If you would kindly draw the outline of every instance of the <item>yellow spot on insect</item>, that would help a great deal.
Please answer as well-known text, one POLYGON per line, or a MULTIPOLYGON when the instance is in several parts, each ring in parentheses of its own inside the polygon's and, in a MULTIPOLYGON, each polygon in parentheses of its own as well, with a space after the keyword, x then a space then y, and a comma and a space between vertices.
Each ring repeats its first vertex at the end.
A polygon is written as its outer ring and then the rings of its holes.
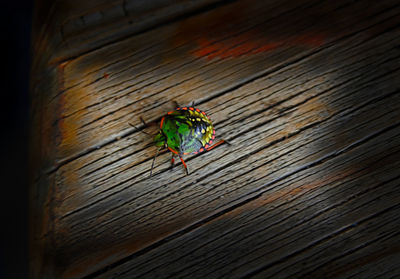
POLYGON ((204 128, 203 130, 202 128, 201 133, 204 134, 205 132, 204 128))
POLYGON ((200 122, 202 120, 200 118, 196 118, 196 120, 200 122))

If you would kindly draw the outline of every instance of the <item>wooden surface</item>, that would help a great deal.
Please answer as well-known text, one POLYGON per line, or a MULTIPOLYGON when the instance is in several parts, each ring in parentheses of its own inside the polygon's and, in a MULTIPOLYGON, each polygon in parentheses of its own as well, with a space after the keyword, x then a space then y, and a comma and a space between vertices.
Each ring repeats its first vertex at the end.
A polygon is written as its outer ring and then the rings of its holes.
POLYGON ((55 3, 34 37, 35 56, 32 69, 31 198, 31 278, 398 278, 400 274, 400 243, 399 239, 400 187, 400 1, 317 1, 313 0, 257 1, 87 1, 86 6, 76 7, 67 0, 55 3), (205 154, 185 157, 191 174, 187 177, 180 162, 169 171, 170 152, 163 151, 156 161, 153 177, 149 178, 151 162, 156 150, 151 137, 132 127, 129 122, 150 134, 158 130, 153 126, 145 127, 139 119, 157 123, 162 115, 172 109, 174 100, 182 105, 194 105, 208 113, 214 124, 218 138, 228 139, 231 145, 222 145, 205 154))

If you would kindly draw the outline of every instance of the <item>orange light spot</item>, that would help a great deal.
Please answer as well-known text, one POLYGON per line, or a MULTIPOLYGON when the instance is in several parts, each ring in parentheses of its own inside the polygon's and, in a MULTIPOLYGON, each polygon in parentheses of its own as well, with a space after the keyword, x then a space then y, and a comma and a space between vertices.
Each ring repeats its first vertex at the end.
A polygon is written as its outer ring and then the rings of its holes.
POLYGON ((323 44, 325 39, 326 35, 319 33, 302 33, 292 36, 276 40, 262 36, 253 32, 246 32, 241 34, 219 42, 217 40, 206 37, 195 40, 197 48, 193 53, 194 56, 200 57, 204 57, 208 59, 223 58, 221 59, 235 58, 269 52, 276 50, 285 46, 295 46, 302 45, 310 48, 319 46, 323 44))
POLYGON ((180 110, 182 108, 177 107, 179 108, 176 108, 176 110, 180 110))
POLYGON ((184 107, 181 109, 186 110, 187 110, 187 107, 184 107))
POLYGON ((193 111, 195 109, 193 107, 189 107, 189 109, 193 111))

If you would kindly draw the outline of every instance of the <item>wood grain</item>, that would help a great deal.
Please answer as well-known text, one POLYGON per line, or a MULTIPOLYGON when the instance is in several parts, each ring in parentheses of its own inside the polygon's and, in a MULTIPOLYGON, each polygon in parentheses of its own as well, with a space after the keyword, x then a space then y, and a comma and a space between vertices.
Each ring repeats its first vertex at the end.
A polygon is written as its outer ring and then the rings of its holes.
MULTIPOLYGON (((37 251, 32 260, 32 273, 39 279, 43 274, 49 278, 314 278, 368 278, 399 275, 400 251, 397 218, 400 211, 398 195, 400 138, 400 48, 400 8, 396 0, 365 4, 360 1, 249 1, 227 1, 214 6, 206 5, 220 1, 203 1, 181 10, 167 1, 150 22, 161 22, 159 11, 165 9, 173 11, 175 21, 155 27, 143 19, 146 31, 127 37, 112 27, 93 18, 93 24, 105 31, 104 45, 96 48, 103 33, 88 25, 83 33, 70 29, 70 36, 85 36, 75 54, 55 67, 50 67, 34 88, 37 96, 45 92, 34 104, 33 124, 41 127, 41 133, 33 135, 32 145, 37 150, 33 160, 39 162, 33 170, 32 216, 34 237, 31 249, 37 251), (173 107, 173 100, 185 106, 193 103, 209 114, 216 128, 217 137, 230 141, 205 154, 185 157, 191 175, 186 176, 180 163, 169 170, 170 153, 165 151, 157 158, 153 177, 149 178, 150 165, 156 150, 151 137, 132 127, 130 123, 149 133, 157 132, 155 126, 144 127, 139 118, 154 122, 173 107), (194 15, 191 10, 206 6, 204 10, 194 15), (188 16, 176 18, 181 13, 188 16)), ((57 46, 58 53, 70 51, 64 46, 57 46)))

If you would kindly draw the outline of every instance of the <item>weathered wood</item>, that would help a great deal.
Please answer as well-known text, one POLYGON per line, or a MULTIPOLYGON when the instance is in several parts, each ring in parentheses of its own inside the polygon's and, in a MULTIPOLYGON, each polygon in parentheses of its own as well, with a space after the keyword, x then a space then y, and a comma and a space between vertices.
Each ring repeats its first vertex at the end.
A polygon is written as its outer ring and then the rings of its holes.
MULTIPOLYGON (((227 3, 154 29, 127 38, 101 22, 97 26, 112 34, 104 38, 105 46, 91 51, 103 33, 95 34, 82 44, 88 50, 78 49, 79 54, 46 72, 46 78, 36 86, 36 91, 47 90, 34 114, 36 125, 42 125, 42 133, 34 140, 41 152, 35 183, 38 192, 31 209, 36 212, 43 205, 46 211, 35 217, 40 227, 36 228, 33 249, 39 251, 34 260, 33 273, 58 278, 168 278, 228 278, 335 277, 396 276, 400 250, 398 243, 399 185, 400 119, 400 50, 398 46, 400 11, 397 1, 371 3, 348 1, 261 1, 249 0, 227 3), (210 115, 219 137, 227 139, 232 145, 222 145, 206 154, 186 157, 191 175, 186 176, 180 165, 169 171, 169 153, 164 151, 157 159, 153 177, 148 177, 155 150, 150 137, 131 127, 129 122, 149 132, 156 130, 142 126, 139 116, 153 122, 171 108, 173 99, 184 105, 193 102, 210 115), (226 24, 227 15, 235 15, 231 25, 226 24)), ((88 36, 97 29, 87 26, 87 33, 75 34, 71 27, 70 37, 88 36)), ((60 46, 59 53, 70 50, 60 46)), ((202 1, 198 7, 213 1, 202 1)), ((177 6, 165 7, 175 11, 177 6)))
MULTIPOLYGON (((367 233, 363 234, 357 231, 371 230, 374 234, 381 232, 379 225, 385 226, 383 238, 391 235, 391 242, 396 245, 399 225, 395 222, 386 222, 393 220, 387 208, 383 208, 379 199, 386 199, 389 208, 396 206, 400 197, 396 190, 399 180, 398 171, 399 164, 396 158, 399 148, 388 156, 373 147, 382 140, 377 136, 366 142, 367 146, 351 148, 337 157, 322 162, 314 167, 295 173, 288 179, 275 183, 273 190, 269 189, 257 198, 233 210, 210 221, 196 229, 150 251, 104 274, 101 278, 108 278, 117 275, 121 278, 142 278, 146 275, 150 276, 175 274, 174 279, 191 275, 199 278, 223 276, 227 278, 238 278, 249 269, 249 265, 242 265, 245 261, 267 266, 270 261, 271 269, 285 268, 283 275, 289 275, 288 268, 304 274, 315 268, 316 261, 329 261, 331 257, 337 257, 340 251, 347 252, 348 248, 358 246, 340 239, 349 237, 353 243, 357 238, 370 237, 367 233), (327 254, 322 257, 317 254, 317 259, 302 261, 296 265, 292 263, 304 256, 310 256, 317 252, 327 254), (388 166, 384 173, 374 172, 377 162, 388 166), (356 153, 350 161, 342 162, 348 157, 347 152, 356 153), (339 245, 339 251, 327 249, 331 245, 339 245), (304 249, 311 249, 311 253, 303 253, 304 249), (360 162, 359 157, 370 158, 360 162), (229 267, 234 269, 228 275, 229 267), (286 257, 291 261, 280 260, 286 257), (375 222, 379 227, 373 227, 375 222), (251 261, 260 256, 264 257, 251 261), (289 254, 282 254, 282 250, 289 254)), ((399 132, 392 129, 385 135, 389 139, 399 132)), ((390 250, 387 246, 378 246, 375 251, 390 250)), ((346 261, 339 255, 345 265, 352 265, 352 260, 346 261)), ((369 245, 368 241, 361 239, 359 245, 369 245)), ((398 253, 398 247, 393 246, 393 252, 398 253)), ((327 268, 332 273, 340 270, 327 268)), ((270 272, 262 278, 269 277, 274 273, 270 272)), ((385 151, 391 152, 390 145, 385 151)))
MULTIPOLYGON (((285 6, 281 7, 283 16, 288 17, 289 22, 280 26, 277 34, 278 19, 272 14, 272 21, 261 17, 265 24, 260 23, 260 14, 264 15, 268 5, 262 8, 260 1, 255 1, 246 5, 254 8, 257 14, 249 14, 248 18, 256 18, 256 23, 249 22, 247 17, 242 18, 244 31, 234 26, 227 30, 223 30, 209 36, 217 36, 217 42, 223 31, 223 38, 235 31, 233 41, 241 41, 252 33, 281 42, 282 46, 274 51, 231 59, 213 59, 208 61, 192 55, 200 46, 196 44, 196 39, 202 39, 201 35, 212 27, 213 22, 192 39, 184 30, 175 36, 175 30, 179 28, 179 23, 151 31, 80 57, 64 64, 60 72, 62 80, 61 92, 49 103, 64 116, 58 123, 60 143, 54 153, 57 158, 70 158, 78 155, 133 131, 128 122, 140 125, 139 114, 150 120, 156 119, 171 107, 167 103, 174 99, 182 104, 189 104, 194 100, 199 103, 232 89, 272 70, 308 54, 311 50, 295 41, 292 36, 316 34, 313 40, 320 39, 320 30, 313 23, 303 26, 304 17, 313 16, 313 11, 300 15, 296 9, 287 12, 285 6), (99 63, 99 57, 107 57, 106 61, 99 63), (97 129, 103 129, 100 136, 97 129), (247 27, 251 23, 257 27, 247 27)), ((359 22, 355 31, 352 21, 339 25, 344 31, 338 34, 330 32, 323 37, 327 44, 352 32, 359 31, 374 24, 373 19, 359 22)), ((325 9, 336 9, 339 3, 327 5, 326 3, 314 2, 314 9, 323 16, 325 9)), ((205 14, 181 24, 190 25, 190 21, 205 23, 210 15, 205 14)), ((375 20, 382 20, 379 10, 371 10, 371 14, 378 14, 375 20)), ((228 12, 242 7, 231 7, 228 12)), ((352 12, 351 19, 358 18, 352 12)), ((385 9, 384 4, 376 8, 385 9)), ((336 16, 342 16, 339 9, 336 16)), ((385 16, 393 16, 390 11, 385 16)))
POLYGON ((158 26, 179 20, 179 18, 206 11, 232 1, 214 0, 191 1, 185 0, 174 1, 168 0, 147 1, 127 0, 87 0, 79 3, 69 0, 57 1, 37 0, 37 9, 34 30, 35 39, 33 47, 40 55, 36 55, 33 68, 41 67, 42 63, 56 64, 99 48, 125 38, 158 26))

